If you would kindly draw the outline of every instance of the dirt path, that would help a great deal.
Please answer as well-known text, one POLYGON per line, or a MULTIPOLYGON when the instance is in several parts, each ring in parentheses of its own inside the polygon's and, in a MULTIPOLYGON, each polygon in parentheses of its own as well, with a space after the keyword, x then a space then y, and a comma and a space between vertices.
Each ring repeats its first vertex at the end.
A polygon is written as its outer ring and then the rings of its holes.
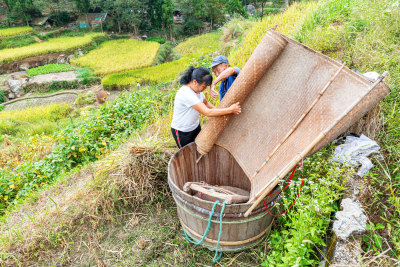
MULTIPOLYGON (((22 100, 5 106, 4 110, 17 110, 31 107, 48 105, 53 104, 67 103, 74 104, 77 98, 77 95, 71 94, 66 94, 64 95, 58 95, 53 97, 32 99, 22 100)), ((110 91, 109 101, 114 101, 122 92, 123 91, 110 91)), ((94 89, 96 87, 92 87, 84 91, 87 92, 94 89)))
POLYGON ((32 99, 22 100, 5 106, 4 110, 16 110, 33 107, 37 106, 41 106, 53 104, 68 103, 73 103, 76 101, 77 95, 70 94, 67 94, 63 95, 58 95, 53 97, 45 98, 32 99))
POLYGON ((39 38, 35 35, 31 35, 34 37, 35 41, 39 42, 40 43, 44 42, 43 41, 43 40, 39 38))

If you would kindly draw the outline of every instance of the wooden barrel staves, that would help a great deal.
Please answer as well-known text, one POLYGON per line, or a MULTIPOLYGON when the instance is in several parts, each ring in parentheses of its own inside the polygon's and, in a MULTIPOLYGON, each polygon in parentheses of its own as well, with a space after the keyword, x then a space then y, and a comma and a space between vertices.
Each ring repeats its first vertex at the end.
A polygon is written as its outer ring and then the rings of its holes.
MULTIPOLYGON (((200 155, 197 151, 195 143, 192 143, 177 151, 172 157, 169 163, 168 170, 168 182, 177 206, 178 215, 183 229, 188 237, 195 242, 201 241, 205 232, 208 228, 210 215, 214 205, 214 202, 201 199, 183 191, 183 187, 186 182, 205 182, 212 185, 224 185, 237 187, 249 191, 251 184, 241 167, 227 150, 219 146, 214 146, 209 153, 196 163, 200 155)), ((240 251, 251 247, 258 243, 260 239, 269 234, 274 217, 267 213, 263 202, 247 217, 243 217, 245 213, 253 203, 231 204, 226 204, 222 217, 222 230, 220 235, 220 213, 223 205, 220 203, 215 206, 214 214, 211 217, 211 221, 209 230, 201 245, 206 247, 212 250, 216 250, 219 236, 220 238, 218 251, 233 252, 240 251)), ((281 194, 275 194, 267 197, 265 200, 271 208, 275 202, 279 200, 281 194)), ((277 192, 281 189, 277 187, 273 192, 277 192)))

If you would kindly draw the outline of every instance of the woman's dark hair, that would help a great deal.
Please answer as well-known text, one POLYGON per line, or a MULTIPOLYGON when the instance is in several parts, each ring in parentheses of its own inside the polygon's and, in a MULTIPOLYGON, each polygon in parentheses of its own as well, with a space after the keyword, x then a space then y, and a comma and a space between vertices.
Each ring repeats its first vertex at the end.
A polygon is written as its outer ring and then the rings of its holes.
POLYGON ((185 72, 183 76, 181 77, 180 82, 181 85, 185 85, 189 83, 194 80, 195 80, 200 84, 206 83, 207 86, 211 85, 213 79, 212 75, 208 69, 203 67, 194 68, 193 66, 190 66, 185 72))

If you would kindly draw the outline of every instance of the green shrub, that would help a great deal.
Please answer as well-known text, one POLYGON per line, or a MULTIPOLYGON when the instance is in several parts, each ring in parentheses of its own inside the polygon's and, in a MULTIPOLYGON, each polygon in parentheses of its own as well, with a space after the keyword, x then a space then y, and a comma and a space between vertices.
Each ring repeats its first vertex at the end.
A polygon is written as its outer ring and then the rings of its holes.
POLYGON ((171 95, 167 95, 159 89, 155 90, 144 89, 135 91, 129 95, 123 94, 114 102, 105 104, 95 113, 90 115, 80 122, 70 126, 56 135, 56 145, 53 152, 38 162, 25 162, 18 166, 14 172, 8 172, 0 168, 0 212, 4 212, 8 205, 16 199, 28 196, 34 190, 52 182, 61 172, 71 170, 73 167, 86 162, 96 160, 121 139, 130 136, 131 132, 142 125, 148 120, 153 118, 158 114, 166 112, 171 100, 171 95))
POLYGON ((5 94, 4 90, 1 90, 0 88, 0 104, 5 102, 5 94))
POLYGON ((87 85, 94 84, 100 81, 100 78, 99 78, 95 76, 93 71, 89 68, 81 68, 76 70, 77 74, 77 78, 82 79, 80 83, 84 85, 87 85))
POLYGON ((31 76, 36 76, 34 75, 53 73, 70 71, 75 70, 77 69, 73 66, 65 64, 49 64, 47 65, 46 65, 30 69, 27 70, 28 74, 31 76))
POLYGON ((68 24, 70 21, 71 23, 71 17, 69 13, 65 11, 58 11, 54 13, 53 12, 50 16, 50 19, 55 20, 57 25, 58 26, 62 26, 68 24))
POLYGON ((146 41, 150 41, 157 42, 160 44, 163 44, 167 41, 163 38, 159 37, 150 37, 146 39, 146 41))
POLYGON ((55 81, 39 84, 33 83, 25 86, 24 89, 25 93, 33 92, 46 93, 56 92, 62 90, 78 89, 89 85, 99 84, 101 80, 99 79, 101 78, 93 77, 89 77, 91 78, 84 79, 80 81, 79 80, 65 81, 55 81))
POLYGON ((72 109, 73 109, 71 105, 64 103, 59 105, 58 105, 53 108, 50 113, 50 120, 55 121, 65 118, 71 113, 72 109))
POLYGON ((164 63, 171 54, 172 52, 173 46, 172 42, 166 42, 165 44, 161 45, 158 51, 155 59, 153 63, 153 65, 158 65, 164 63))
POLYGON ((278 218, 278 227, 273 231, 268 239, 268 243, 270 250, 265 259, 262 266, 313 266, 318 265, 320 253, 314 248, 326 246, 324 237, 331 221, 331 214, 338 210, 337 201, 341 198, 345 182, 343 179, 350 176, 349 170, 329 161, 329 152, 323 150, 305 160, 304 163, 305 179, 302 191, 300 191, 301 172, 299 170, 296 177, 284 194, 283 203, 276 205, 279 207, 281 204, 280 212, 273 212, 276 214, 282 213, 288 209, 296 199, 296 201, 293 207, 285 215, 278 218))
POLYGON ((75 102, 75 104, 79 107, 95 103, 96 100, 95 97, 94 93, 90 92, 86 93, 82 93, 78 94, 78 96, 75 102))

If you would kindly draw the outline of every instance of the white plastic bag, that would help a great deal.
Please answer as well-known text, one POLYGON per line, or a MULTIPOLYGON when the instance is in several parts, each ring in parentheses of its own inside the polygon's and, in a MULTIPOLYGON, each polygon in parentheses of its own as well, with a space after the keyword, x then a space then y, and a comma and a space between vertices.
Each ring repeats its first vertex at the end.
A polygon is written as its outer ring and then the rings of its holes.
POLYGON ((361 137, 347 136, 345 143, 336 147, 332 160, 336 162, 339 162, 355 167, 361 164, 361 166, 358 171, 357 174, 361 177, 368 173, 373 166, 372 162, 367 158, 370 154, 379 153, 380 147, 376 142, 370 139, 364 135, 359 136, 361 137))

